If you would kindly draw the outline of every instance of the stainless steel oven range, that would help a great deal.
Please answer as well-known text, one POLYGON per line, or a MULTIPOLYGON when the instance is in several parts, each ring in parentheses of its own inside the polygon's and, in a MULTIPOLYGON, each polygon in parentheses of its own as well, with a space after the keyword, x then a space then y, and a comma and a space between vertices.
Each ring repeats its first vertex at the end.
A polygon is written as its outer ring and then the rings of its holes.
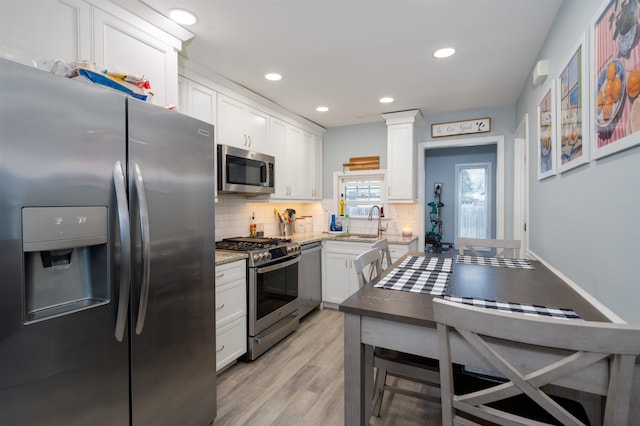
POLYGON ((299 321, 298 280, 298 264, 300 260, 300 245, 288 239, 276 238, 257 238, 235 237, 216 242, 216 249, 223 250, 243 251, 248 253, 247 267, 248 321, 248 344, 246 360, 254 360, 289 334, 297 329, 299 321))

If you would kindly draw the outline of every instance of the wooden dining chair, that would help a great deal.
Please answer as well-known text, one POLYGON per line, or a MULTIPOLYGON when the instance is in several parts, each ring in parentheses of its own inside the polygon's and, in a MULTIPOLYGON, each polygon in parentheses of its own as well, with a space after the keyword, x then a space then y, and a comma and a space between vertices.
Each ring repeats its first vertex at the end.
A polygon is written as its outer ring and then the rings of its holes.
POLYGON ((495 249, 495 253, 491 257, 497 257, 520 258, 521 244, 520 240, 485 239, 466 238, 458 238, 457 241, 458 255, 465 255, 468 251, 474 256, 488 256, 478 249, 484 248, 489 249, 493 252, 495 249))
MULTIPOLYGON (((398 393, 434 402, 440 402, 439 392, 419 392, 387 383, 388 376, 399 378, 411 381, 438 389, 439 383, 438 360, 431 359, 379 347, 374 347, 374 365, 376 369, 375 380, 375 391, 373 402, 372 415, 380 416, 381 407, 385 391, 398 393)), ((358 256, 354 262, 359 282, 361 287, 382 272, 382 258, 387 255, 387 269, 391 264, 391 260, 387 240, 383 239, 372 244, 372 248, 358 256), (372 271, 377 271, 375 276, 366 279, 365 271, 367 267, 372 271)))
POLYGON ((377 249, 381 251, 381 264, 382 270, 385 270, 391 266, 392 262, 389 246, 388 239, 380 239, 371 245, 372 248, 377 249))
POLYGON ((380 250, 376 249, 370 249, 357 256, 354 260, 354 266, 356 271, 359 287, 362 287, 382 272, 380 250))
POLYGON ((575 389, 606 396, 602 424, 609 426, 629 424, 630 395, 635 359, 640 353, 640 326, 634 325, 538 317, 471 306, 435 298, 433 304, 439 342, 442 404, 442 424, 446 426, 454 424, 473 425, 480 419, 501 424, 549 424, 553 422, 569 425, 584 425, 588 423, 583 407, 576 402, 550 395, 548 384, 556 384, 568 389, 575 389), (451 366, 454 359, 482 364, 501 373, 506 379, 466 389, 454 382, 451 366))

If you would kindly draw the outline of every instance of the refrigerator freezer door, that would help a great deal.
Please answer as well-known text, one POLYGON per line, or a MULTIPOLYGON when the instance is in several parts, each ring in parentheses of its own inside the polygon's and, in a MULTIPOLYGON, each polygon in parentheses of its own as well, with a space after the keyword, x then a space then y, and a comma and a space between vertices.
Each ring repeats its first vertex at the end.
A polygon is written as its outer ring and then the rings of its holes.
POLYGON ((128 99, 129 155, 129 186, 133 251, 131 306, 130 316, 132 351, 132 425, 171 424, 208 425, 216 415, 214 268, 214 150, 213 127, 203 122, 135 100, 128 99))
POLYGON ((116 316, 119 294, 119 248, 113 177, 114 163, 126 160, 124 116, 126 104, 123 97, 92 86, 0 59, 0 249, 0 425, 123 425, 129 422, 127 334, 120 343, 115 336, 116 316), (83 226, 96 220, 109 222, 107 236, 90 242, 60 238, 55 247, 24 245, 23 234, 31 222, 22 223, 23 213, 27 208, 42 211, 39 236, 59 228, 58 234, 84 235, 83 226), (72 227, 68 221, 76 221, 72 227))

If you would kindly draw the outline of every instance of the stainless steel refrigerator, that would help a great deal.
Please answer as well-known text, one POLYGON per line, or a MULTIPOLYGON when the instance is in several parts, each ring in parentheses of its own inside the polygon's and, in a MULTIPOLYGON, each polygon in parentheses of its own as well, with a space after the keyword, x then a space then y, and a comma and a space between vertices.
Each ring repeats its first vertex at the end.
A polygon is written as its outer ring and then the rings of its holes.
POLYGON ((0 425, 209 425, 216 416, 214 268, 214 148, 212 125, 100 88, 0 59, 0 425))

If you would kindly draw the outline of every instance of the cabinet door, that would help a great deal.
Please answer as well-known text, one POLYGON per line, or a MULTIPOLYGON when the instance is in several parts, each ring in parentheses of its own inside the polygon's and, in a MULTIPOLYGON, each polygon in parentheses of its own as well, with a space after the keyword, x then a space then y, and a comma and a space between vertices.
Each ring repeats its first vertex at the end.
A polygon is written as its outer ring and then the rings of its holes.
POLYGON ((143 75, 149 79, 153 96, 151 101, 157 105, 178 104, 178 63, 176 50, 171 46, 132 25, 121 20, 99 9, 94 8, 94 56, 96 64, 105 68, 137 75, 143 75))
POLYGON ((269 154, 271 153, 268 136, 268 127, 269 115, 251 107, 247 107, 245 115, 247 142, 247 148, 257 152, 269 154))
POLYGON ((246 149, 247 139, 243 127, 244 104, 226 96, 220 95, 218 98, 218 128, 217 132, 219 144, 224 144, 246 149))
POLYGON ((326 253, 325 272, 325 288, 323 292, 323 301, 338 304, 343 302, 350 295, 349 274, 348 263, 350 259, 350 255, 334 253, 326 253))
POLYGON ((300 139, 299 148, 300 146, 298 166, 300 180, 299 178, 300 184, 298 198, 305 199, 313 199, 313 160, 314 162, 313 153, 314 155, 313 146, 313 135, 304 131, 300 131, 300 139))
POLYGON ((270 124, 270 143, 272 154, 275 158, 275 193, 271 195, 270 199, 282 199, 286 198, 289 190, 286 173, 287 165, 285 162, 286 150, 286 123, 280 120, 271 117, 270 124))
POLYGON ((318 200, 322 200, 323 195, 322 190, 322 185, 323 173, 322 168, 323 164, 322 155, 322 138, 316 135, 313 135, 313 161, 312 166, 313 170, 312 195, 312 199, 318 200))
POLYGON ((91 60, 91 5, 81 0, 63 0, 46 1, 2 0, 0 8, 0 40, 18 49, 16 53, 23 56, 14 58, 16 62, 32 65, 32 59, 44 66, 41 62, 46 60, 49 65, 53 65, 51 59, 60 58, 66 61, 81 59, 91 60))
POLYGON ((216 92, 209 88, 186 78, 179 77, 179 86, 180 100, 179 109, 182 113, 209 123, 216 125, 217 113, 217 109, 216 92))
POLYGON ((413 124, 396 124, 388 126, 387 167, 388 201, 402 201, 409 202, 415 200, 415 181, 414 170, 415 168, 413 134, 413 124))

